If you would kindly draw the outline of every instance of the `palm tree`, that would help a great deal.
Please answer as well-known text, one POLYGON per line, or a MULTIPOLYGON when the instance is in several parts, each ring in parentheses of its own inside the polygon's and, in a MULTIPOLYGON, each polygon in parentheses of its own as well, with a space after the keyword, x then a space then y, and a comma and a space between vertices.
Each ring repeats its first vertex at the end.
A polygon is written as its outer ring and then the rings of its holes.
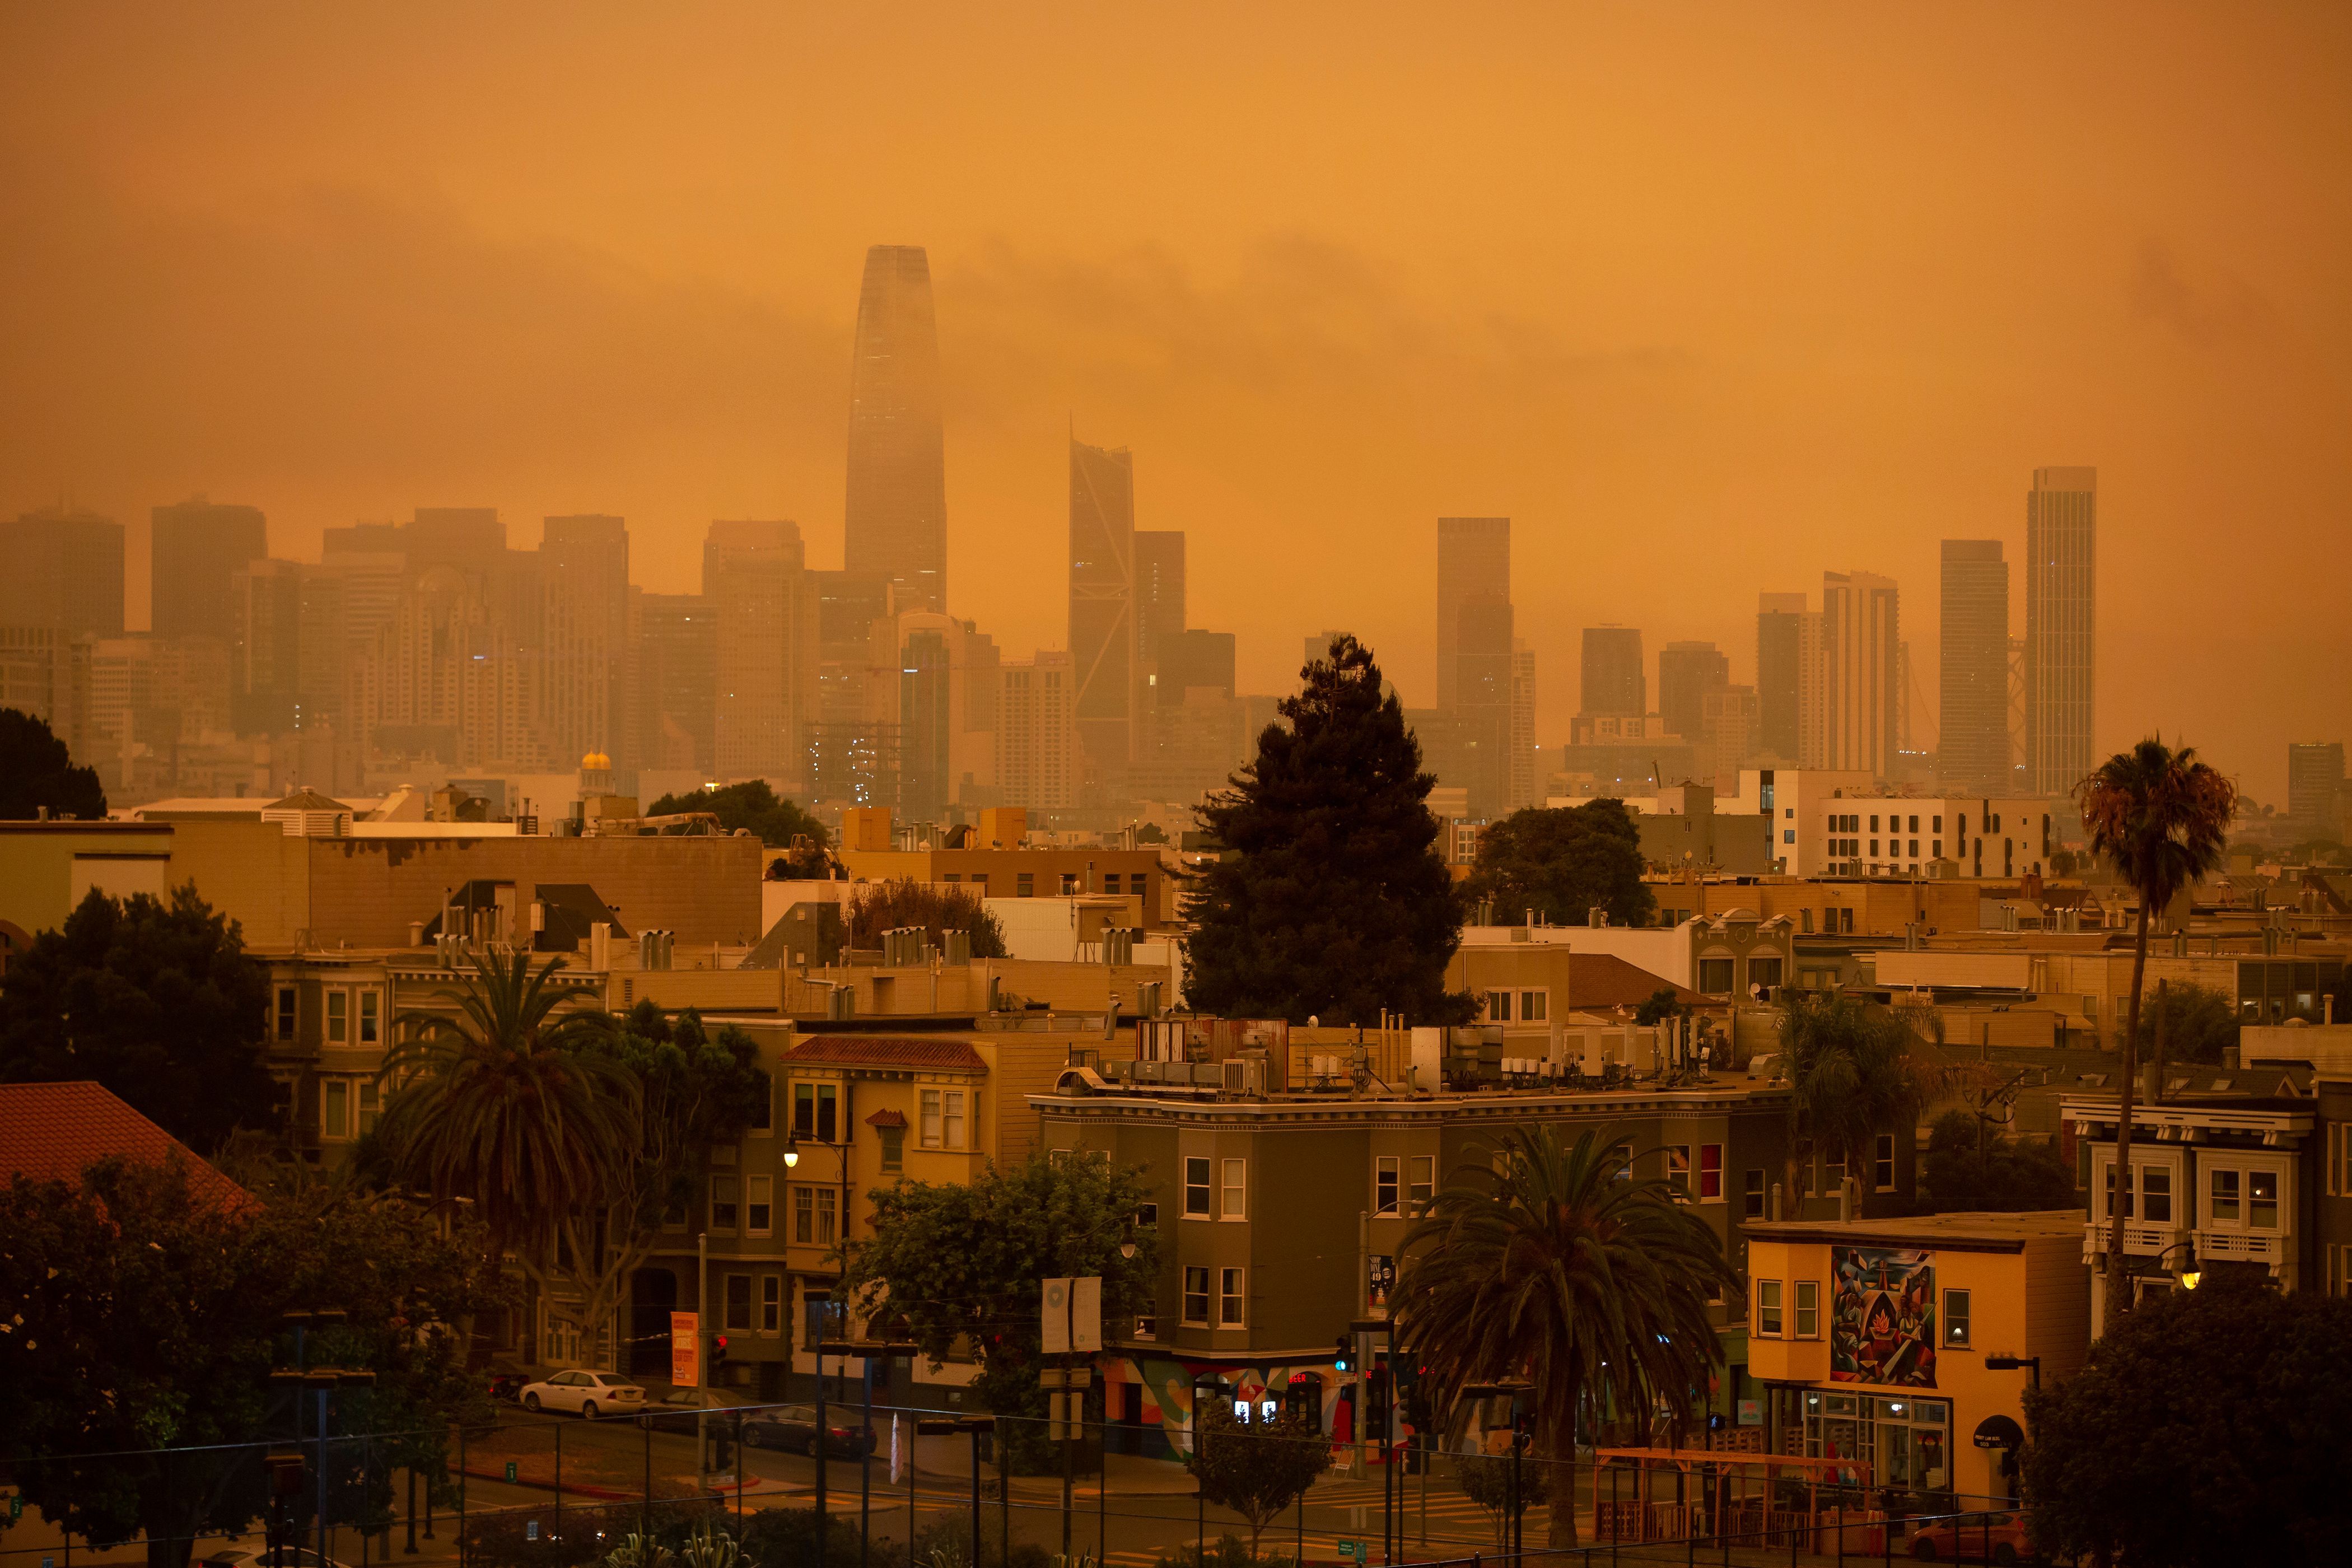
POLYGON ((389 1156, 404 1179, 442 1197, 467 1198, 499 1251, 512 1251, 528 1272, 542 1277, 557 1230, 567 1214, 602 1202, 614 1187, 614 1173, 637 1147, 638 1084, 616 1056, 582 1048, 613 1029, 604 1010, 576 1005, 596 995, 590 986, 555 981, 555 959, 534 970, 527 952, 501 957, 474 956, 472 979, 434 994, 456 1012, 404 1012, 397 1021, 404 1037, 385 1057, 381 1077, 394 1087, 378 1129, 389 1156))
MULTIPOLYGON (((1693 1394, 1719 1354, 1708 1315, 1708 1295, 1738 1289, 1717 1237, 1663 1178, 1633 1178, 1630 1152, 1614 1128, 1585 1131, 1569 1147, 1556 1127, 1539 1126, 1502 1134, 1499 1167, 1463 1165, 1410 1231, 1391 1313, 1399 1350, 1426 1366, 1441 1409, 1465 1384, 1525 1377, 1535 1385, 1538 1457, 1572 1466, 1578 1415, 1597 1417, 1612 1407, 1644 1420, 1662 1401, 1678 1423, 1689 1419, 1693 1394)), ((1551 1545, 1574 1544, 1576 1488, 1562 1483, 1551 1489, 1551 1545)))
MULTIPOLYGON (((1790 1085, 1791 1163, 1799 1136, 1843 1155, 1849 1173, 1868 1169, 1874 1138, 1891 1130, 1899 1136, 1912 1133, 1926 1109, 1947 1087, 1948 1074, 1925 1037, 1937 1031, 1931 1016, 1916 1017, 1833 994, 1814 995, 1785 991, 1780 1026, 1784 1072, 1790 1085)), ((1788 1186, 1792 1205, 1798 1194, 1793 1178, 1788 1186)))
POLYGON ((2131 1190, 2129 1158, 2137 1065, 2137 1040, 2151 911, 2168 908, 2177 895, 2221 864, 2237 798, 2234 784, 2184 747, 2175 752, 2154 736, 2111 758, 2076 787, 2091 847, 2138 896, 2132 980, 2120 1049, 2121 1078, 2111 1220, 2104 1274, 2106 1285, 2101 1332, 2119 1328, 2126 1305, 2122 1288, 2125 1217, 2131 1190))

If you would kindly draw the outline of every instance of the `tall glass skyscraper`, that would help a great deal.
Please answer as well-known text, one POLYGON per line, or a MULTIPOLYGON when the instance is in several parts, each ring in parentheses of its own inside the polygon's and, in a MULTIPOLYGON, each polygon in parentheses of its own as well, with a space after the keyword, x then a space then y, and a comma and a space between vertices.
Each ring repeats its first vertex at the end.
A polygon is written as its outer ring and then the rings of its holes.
POLYGON ((1098 781, 1122 781, 1132 756, 1137 647, 1133 461, 1127 448, 1103 448, 1070 441, 1069 566, 1068 621, 1070 651, 1076 668, 1074 712, 1077 735, 1087 761, 1098 781))
POLYGON ((2034 469, 2027 516, 2025 712, 2027 787, 2033 795, 2063 795, 2073 790, 2093 769, 2095 630, 2095 468, 2053 467, 2034 469))
POLYGON ((857 318, 848 447, 845 553, 847 573, 886 578, 895 586, 899 608, 945 610, 947 595, 942 433, 937 334, 927 255, 920 247, 876 246, 867 253, 857 318))
POLYGON ((2008 721, 2009 578, 2000 542, 1992 540, 1946 540, 1941 542, 1938 775, 1943 787, 1953 795, 1982 796, 2007 793, 2012 788, 2008 721))

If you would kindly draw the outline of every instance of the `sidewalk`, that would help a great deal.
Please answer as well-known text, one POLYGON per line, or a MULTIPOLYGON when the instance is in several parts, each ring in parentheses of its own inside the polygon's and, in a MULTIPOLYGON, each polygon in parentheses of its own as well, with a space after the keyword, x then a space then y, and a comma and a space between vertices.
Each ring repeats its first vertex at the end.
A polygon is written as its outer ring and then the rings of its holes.
MULTIPOLYGON (((1124 1497, 1191 1496, 1196 1489, 1193 1479, 1181 1463, 1112 1453, 1105 1457, 1106 1473, 1100 1477, 1079 1475, 1073 1483, 1073 1497, 1124 1497)), ((1058 1475, 1013 1477, 1011 1483, 1014 1497, 1045 1497, 1059 1501, 1063 1481, 1058 1475)), ((965 1485, 969 1484, 968 1471, 947 1477, 965 1485)), ((983 1470, 983 1480, 993 1481, 993 1474, 983 1470)), ((922 1475, 932 1478, 937 1473, 926 1470, 922 1475)))

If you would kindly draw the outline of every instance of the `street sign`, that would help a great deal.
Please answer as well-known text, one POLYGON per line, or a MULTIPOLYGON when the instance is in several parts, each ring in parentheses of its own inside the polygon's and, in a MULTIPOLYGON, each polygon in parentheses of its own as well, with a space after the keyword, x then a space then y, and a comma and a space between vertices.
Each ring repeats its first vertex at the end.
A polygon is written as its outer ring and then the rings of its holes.
POLYGON ((1353 1540, 1344 1540, 1338 1542, 1338 1550, 1341 1558, 1361 1563, 1368 1562, 1364 1542, 1353 1540))
POLYGON ((518 1480, 519 1465, 517 1461, 509 1460, 505 1463, 505 1479, 510 1483, 518 1480))
POLYGON ((526 1521, 526 1541, 530 1542, 537 1542, 540 1534, 539 1524, 536 1520, 526 1521))
POLYGON ((671 1361, 670 1375, 673 1385, 680 1387, 698 1387, 701 1382, 699 1363, 698 1312, 674 1312, 670 1313, 671 1361))

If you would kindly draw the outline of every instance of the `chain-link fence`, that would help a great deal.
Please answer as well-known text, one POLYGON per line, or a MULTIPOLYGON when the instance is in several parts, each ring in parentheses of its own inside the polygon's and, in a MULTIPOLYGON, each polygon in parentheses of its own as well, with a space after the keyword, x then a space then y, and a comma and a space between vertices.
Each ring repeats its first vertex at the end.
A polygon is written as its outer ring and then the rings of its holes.
POLYGON ((698 1533, 729 1536, 750 1568, 1047 1568, 1065 1556, 1122 1568, 1247 1568, 1270 1563, 1581 1565, 1679 1562, 1750 1565, 1912 1560, 2007 1563, 2033 1556, 2021 1513, 2005 1500, 1874 1490, 1853 1462, 1711 1449, 1590 1449, 1572 1458, 1344 1443, 1239 1426, 1150 1428, 982 1417, 925 1408, 796 1404, 583 1418, 509 1409, 494 1423, 445 1431, 344 1435, 234 1447, 0 1458, 13 1524, 0 1534, 0 1568, 100 1568, 100 1564, 211 1563, 225 1568, 367 1568, 394 1562, 453 1562, 464 1568, 585 1568, 636 1535, 676 1548, 698 1533))

